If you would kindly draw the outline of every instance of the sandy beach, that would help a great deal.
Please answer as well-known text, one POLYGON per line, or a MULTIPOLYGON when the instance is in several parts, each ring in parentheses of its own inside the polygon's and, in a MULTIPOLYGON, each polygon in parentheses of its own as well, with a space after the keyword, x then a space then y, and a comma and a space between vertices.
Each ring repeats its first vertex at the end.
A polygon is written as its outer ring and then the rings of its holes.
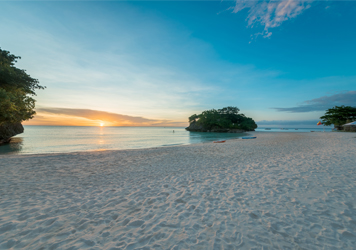
POLYGON ((256 140, 229 140, 222 144, 207 143, 182 146, 132 150, 87 152, 63 154, 31 155, 0 155, 0 249, 198 249, 356 249, 356 133, 279 133, 255 132, 256 140))

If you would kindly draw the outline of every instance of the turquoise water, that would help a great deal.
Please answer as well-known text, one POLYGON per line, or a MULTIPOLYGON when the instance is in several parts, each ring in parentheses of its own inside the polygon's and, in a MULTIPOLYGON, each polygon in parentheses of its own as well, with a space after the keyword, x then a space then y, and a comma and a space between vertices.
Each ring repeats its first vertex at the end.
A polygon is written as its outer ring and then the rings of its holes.
POLYGON ((189 132, 183 128, 163 127, 73 127, 51 126, 24 126, 25 132, 13 138, 10 143, 0 146, 0 154, 26 154, 57 153, 108 150, 129 149, 146 148, 181 145, 213 141, 216 140, 237 138, 246 134, 220 133, 211 133, 189 132))
POLYGON ((263 132, 312 132, 310 131, 317 132, 331 132, 332 130, 333 129, 329 127, 325 128, 324 127, 312 128, 278 128, 264 127, 260 127, 256 129, 256 131, 263 132), (265 129, 267 128, 268 130, 265 129))

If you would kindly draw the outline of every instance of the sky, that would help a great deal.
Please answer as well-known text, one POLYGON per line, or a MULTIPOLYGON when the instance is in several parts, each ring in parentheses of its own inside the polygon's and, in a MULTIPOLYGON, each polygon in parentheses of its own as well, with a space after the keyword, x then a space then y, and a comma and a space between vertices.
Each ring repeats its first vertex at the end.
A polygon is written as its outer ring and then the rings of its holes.
POLYGON ((21 57, 16 65, 38 80, 46 89, 37 91, 36 116, 25 125, 116 126, 188 126, 188 116, 200 113, 205 110, 234 106, 239 108, 241 113, 254 119, 260 127, 272 126, 307 127, 315 126, 326 109, 339 105, 356 106, 356 1, 119 1, 0 1, 0 48, 21 57))

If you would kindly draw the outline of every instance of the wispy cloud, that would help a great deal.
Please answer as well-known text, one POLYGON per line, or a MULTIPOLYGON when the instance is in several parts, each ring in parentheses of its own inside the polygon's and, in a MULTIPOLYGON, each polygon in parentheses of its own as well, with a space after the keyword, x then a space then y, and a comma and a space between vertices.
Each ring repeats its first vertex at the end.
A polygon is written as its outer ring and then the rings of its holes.
POLYGON ((288 20, 296 17, 301 14, 304 10, 309 9, 311 1, 299 0, 292 0, 270 1, 241 0, 237 0, 234 8, 233 6, 233 12, 236 13, 248 8, 248 12, 247 21, 249 27, 254 27, 255 24, 259 24, 265 27, 262 32, 255 34, 258 35, 262 35, 265 37, 269 37, 273 34, 269 29, 280 26, 284 22, 288 20))
POLYGON ((321 111, 325 110, 334 106, 346 105, 349 106, 356 106, 356 91, 347 91, 349 92, 345 92, 336 94, 329 96, 325 96, 303 102, 303 104, 296 107, 284 108, 272 108, 278 111, 284 112, 299 113, 307 112, 320 111, 321 111))
MULTIPOLYGON (((19 68, 25 68, 34 77, 40 79, 41 84, 47 87, 45 91, 38 91, 37 102, 38 107, 43 106, 70 108, 84 108, 94 110, 103 110, 114 113, 122 113, 155 119, 184 120, 193 113, 216 107, 221 107, 236 104, 236 96, 248 89, 250 84, 256 84, 281 74, 276 70, 263 70, 257 69, 252 65, 241 65, 215 59, 214 50, 209 44, 193 37, 184 28, 174 29, 168 24, 163 24, 154 18, 148 22, 136 13, 126 17, 122 14, 111 18, 123 22, 128 18, 135 19, 139 25, 117 25, 115 32, 108 20, 102 20, 98 23, 88 18, 83 20, 91 27, 92 31, 87 33, 83 32, 82 37, 72 37, 72 33, 60 25, 54 25, 49 31, 47 27, 29 25, 25 22, 13 22, 10 26, 0 25, 1 30, 14 36, 8 36, 7 49, 22 57, 18 64, 19 68), (123 34, 120 36, 112 36, 113 33, 123 34), (99 32, 102 36, 93 36, 99 32), (26 44, 17 42, 26 40, 26 44), (93 49, 100 44, 100 49, 93 49), (236 81, 240 87, 236 89, 236 81)), ((78 28, 82 29, 81 22, 72 21, 73 29, 78 28)), ((29 14, 23 10, 22 14, 29 14)))
POLYGON ((168 120, 164 120, 148 119, 148 118, 132 116, 96 110, 86 109, 56 108, 51 107, 36 108, 37 114, 34 119, 24 124, 29 125, 65 125, 88 126, 97 126, 101 123, 103 123, 107 126, 183 126, 188 125, 184 122, 175 122, 168 120))
POLYGON ((71 9, 59 8, 54 11, 52 7, 40 6, 29 12, 25 7, 8 5, 11 11, 19 11, 21 18, 4 26, 7 16, 0 16, 0 30, 5 34, 12 34, 1 41, 3 48, 23 57, 16 66, 26 69, 31 76, 39 79, 41 84, 47 87, 45 91, 39 91, 36 98, 38 106, 44 106, 74 108, 83 108, 148 117, 154 119, 160 118, 180 120, 186 119, 194 108, 199 107, 206 103, 219 87, 214 85, 220 73, 214 73, 215 69, 222 66, 208 65, 213 51, 208 43, 190 36, 190 32, 183 27, 173 29, 170 23, 150 13, 143 15, 139 10, 124 4, 114 12, 102 7, 101 16, 108 14, 104 18, 96 17, 97 11, 93 6, 81 5, 81 16, 76 13, 77 4, 71 9), (61 15, 64 9, 68 18, 57 19, 45 14, 49 11, 61 15), (27 23, 22 20, 32 20, 27 23), (25 40, 26 44, 19 42, 25 40))

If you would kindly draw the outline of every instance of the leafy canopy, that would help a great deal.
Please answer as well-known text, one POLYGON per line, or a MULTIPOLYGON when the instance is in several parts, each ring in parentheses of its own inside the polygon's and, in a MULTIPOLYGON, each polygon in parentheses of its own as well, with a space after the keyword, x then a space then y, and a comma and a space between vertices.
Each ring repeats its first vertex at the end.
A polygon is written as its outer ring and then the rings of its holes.
POLYGON ((215 110, 215 109, 204 111, 198 115, 195 114, 189 117, 189 123, 195 122, 200 125, 201 125, 209 130, 216 128, 242 129, 245 130, 254 130, 257 126, 253 119, 247 117, 243 114, 239 114, 240 110, 236 107, 229 106, 221 109, 215 110))
POLYGON ((327 126, 334 124, 335 125, 343 125, 347 123, 352 122, 356 120, 356 107, 347 106, 341 105, 343 106, 336 106, 333 108, 327 110, 324 116, 320 117, 321 120, 322 118, 322 123, 327 126))
POLYGON ((44 89, 45 87, 39 85, 38 80, 31 77, 24 70, 16 68, 14 65, 20 57, 10 54, 10 52, 0 48, 0 125, 7 123, 16 123, 33 118, 34 114, 35 100, 31 96, 35 96, 35 89, 44 89))

